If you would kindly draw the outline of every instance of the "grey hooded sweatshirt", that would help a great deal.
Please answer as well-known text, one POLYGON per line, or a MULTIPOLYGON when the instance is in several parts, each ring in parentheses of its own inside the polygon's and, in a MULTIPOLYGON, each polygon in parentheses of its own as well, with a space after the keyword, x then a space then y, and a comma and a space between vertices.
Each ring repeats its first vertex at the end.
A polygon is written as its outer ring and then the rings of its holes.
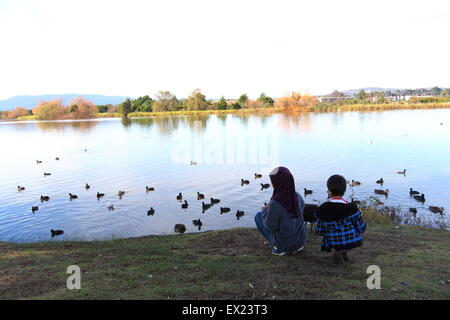
POLYGON ((285 252, 291 252, 297 250, 305 244, 307 231, 303 217, 304 205, 305 207, 304 201, 301 196, 297 193, 299 201, 298 200, 297 218, 292 218, 290 213, 276 200, 271 200, 268 204, 262 211, 262 218, 264 226, 270 231, 272 232, 272 242, 278 250, 285 252))

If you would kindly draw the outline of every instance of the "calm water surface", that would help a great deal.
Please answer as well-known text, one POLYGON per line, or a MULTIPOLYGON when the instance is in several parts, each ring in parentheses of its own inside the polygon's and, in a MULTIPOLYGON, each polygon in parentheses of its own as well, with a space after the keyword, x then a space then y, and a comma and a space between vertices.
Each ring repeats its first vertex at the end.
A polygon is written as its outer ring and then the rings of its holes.
POLYGON ((288 167, 295 176, 297 190, 312 189, 314 194, 306 197, 307 203, 323 202, 326 197, 326 180, 330 175, 338 173, 361 182, 361 186, 348 189, 347 195, 363 200, 375 195, 373 190, 381 187, 374 182, 383 176, 385 183, 383 188, 391 190, 388 198, 378 197, 387 205, 418 208, 418 216, 424 219, 448 221, 448 215, 442 216, 429 212, 428 205, 450 208, 450 109, 435 110, 404 110, 377 112, 358 112, 259 115, 225 115, 164 117, 131 120, 109 119, 90 121, 30 122, 0 123, 1 158, 0 163, 0 241, 37 241, 50 239, 50 229, 63 229, 65 234, 52 240, 76 239, 83 240, 106 239, 172 233, 174 224, 185 223, 189 232, 200 232, 192 224, 192 220, 200 218, 203 223, 202 231, 238 227, 254 227, 253 216, 262 204, 270 199, 272 189, 261 190, 261 183, 269 183, 268 172, 279 164, 288 167), (196 200, 197 191, 204 193, 207 199, 211 197, 222 199, 220 203, 202 214, 201 201, 196 200), (424 206, 409 197, 409 187, 424 192, 426 199, 424 206), (181 191, 190 206, 184 211, 175 197, 181 191), (220 215, 219 206, 231 207, 231 213, 220 215), (245 211, 245 216, 238 221, 234 215, 237 209, 245 211), (42 194, 50 196, 50 202, 41 203, 39 199, 42 194), (240 178, 249 179, 250 185, 240 186, 240 178), (146 216, 150 206, 156 210, 155 216, 146 216), (116 196, 119 190, 127 191, 122 200, 116 196), (145 185, 155 187, 155 191, 146 194, 145 185), (97 191, 107 194, 100 201, 96 197, 97 191), (254 180, 254 172, 263 173, 263 178, 254 180), (78 195, 78 199, 70 201, 68 192, 78 195), (39 205, 39 211, 33 214, 30 207, 39 205), (26 191, 18 192, 17 185, 26 186, 26 191), (108 204, 114 204, 115 211, 107 211, 108 204), (395 173, 406 168, 406 176, 395 173), (86 182, 91 185, 90 191, 83 188, 86 182), (189 164, 191 160, 197 161, 196 167, 189 164), (44 177, 43 172, 50 172, 52 176, 44 177))

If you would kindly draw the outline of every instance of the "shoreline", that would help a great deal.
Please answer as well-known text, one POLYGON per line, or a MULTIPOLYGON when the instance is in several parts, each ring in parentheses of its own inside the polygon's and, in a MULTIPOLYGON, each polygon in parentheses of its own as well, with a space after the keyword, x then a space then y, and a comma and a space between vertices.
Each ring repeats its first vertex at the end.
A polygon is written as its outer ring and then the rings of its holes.
POLYGON ((321 237, 314 237, 308 229, 308 239, 304 251, 297 255, 278 257, 271 254, 270 247, 263 244, 263 239, 256 228, 242 228, 177 235, 148 236, 97 242, 49 242, 20 244, 0 242, 0 267, 2 274, 0 285, 0 299, 157 299, 216 299, 267 299, 271 300, 302 299, 450 299, 448 263, 450 256, 447 245, 450 240, 450 232, 411 226, 398 226, 387 221, 368 221, 368 230, 363 234, 364 240, 363 247, 349 251, 350 262, 342 265, 333 264, 330 254, 320 251, 321 237), (367 290, 367 267, 371 265, 378 265, 382 271, 381 290, 367 290), (65 270, 72 265, 78 265, 81 271, 81 290, 68 290, 66 286, 68 275, 65 270))
MULTIPOLYGON (((422 103, 410 104, 406 103, 398 104, 378 104, 356 105, 336 105, 324 106, 306 107, 292 108, 288 110, 284 110, 278 107, 273 107, 253 109, 209 110, 175 111, 153 112, 135 112, 128 114, 128 118, 148 118, 162 116, 198 115, 208 115, 215 114, 219 115, 224 114, 257 114, 268 115, 276 113, 281 113, 285 112, 290 113, 340 112, 353 111, 379 111, 402 110, 438 109, 450 109, 450 102, 443 102, 441 103, 422 103)), ((120 118, 123 116, 119 113, 98 113, 96 117, 83 119, 57 119, 60 120, 89 120, 107 118, 120 118)), ((26 116, 8 120, 0 120, 1 121, 38 121, 35 116, 26 116)), ((41 120, 44 121, 53 121, 51 120, 41 120)))

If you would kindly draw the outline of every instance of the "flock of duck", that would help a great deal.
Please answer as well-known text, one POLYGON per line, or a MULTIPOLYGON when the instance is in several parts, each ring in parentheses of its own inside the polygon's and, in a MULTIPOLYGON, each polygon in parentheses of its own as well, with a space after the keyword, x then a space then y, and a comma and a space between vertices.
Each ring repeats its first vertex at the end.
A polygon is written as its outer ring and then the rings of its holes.
MULTIPOLYGON (((209 199, 211 203, 206 203, 202 201, 202 213, 205 213, 209 209, 220 202, 220 200, 212 197, 209 199)), ((189 203, 185 198, 184 200, 181 192, 176 196, 176 200, 182 203, 181 208, 185 210, 189 208, 189 203)), ((183 234, 186 230, 186 226, 183 224, 176 224, 173 232, 183 234)), ((192 221, 193 225, 197 227, 199 231, 203 225, 203 223, 200 218, 192 221)), ((64 230, 55 230, 51 229, 51 237, 53 237, 64 234, 64 230)), ((237 221, 246 213, 238 209, 235 214, 237 221)), ((220 214, 228 213, 232 210, 228 207, 220 207, 220 214)), ((50 201, 50 197, 42 195, 40 197, 41 204, 42 203, 50 201)), ((156 212, 154 208, 151 206, 147 213, 148 216, 153 216, 156 212)), ((205 200, 205 195, 197 191, 197 200, 201 200, 205 200)), ((155 191, 155 187, 144 186, 146 193, 155 191)), ((127 192, 119 189, 117 196, 121 199, 127 192)), ((70 201, 78 199, 77 195, 70 193, 68 193, 70 201)), ((106 195, 97 191, 96 196, 98 201, 106 195)), ((249 180, 241 179, 241 186, 247 185, 251 182, 249 180)), ((114 211, 115 209, 113 204, 108 203, 107 208, 110 211, 114 211)), ((39 206, 32 206, 31 210, 33 214, 39 210, 39 206)), ((270 188, 270 184, 261 184, 261 190, 270 188)), ((23 186, 18 186, 17 189, 21 193, 27 189, 23 186)), ((262 178, 262 174, 254 173, 255 179, 259 179, 262 178)), ((84 189, 88 190, 92 187, 87 183, 85 183, 84 189)), ((44 162, 40 160, 35 160, 38 165, 44 162)), ((50 176, 52 173, 44 173, 44 177, 50 176)), ((197 165, 196 162, 191 161, 189 165, 197 165)), ((59 161, 60 157, 56 157, 55 160, 59 161)), ((85 148, 84 151, 88 151, 85 148)))
MULTIPOLYGON (((410 197, 419 202, 423 204, 426 202, 425 195, 418 191, 412 189, 414 188, 410 188, 409 193, 410 197)), ((444 208, 436 206, 428 206, 429 211, 443 215, 444 215, 444 208)), ((389 189, 374 189, 374 193, 379 195, 383 195, 387 198, 389 194, 389 189)), ((353 180, 350 181, 352 182, 348 181, 348 182, 351 187, 361 186, 361 182, 353 180)), ((413 213, 415 218, 417 212, 417 208, 413 207, 409 207, 409 212, 413 213)), ((383 186, 384 182, 384 178, 381 178, 375 182, 383 186)), ((406 168, 402 171, 398 171, 397 174, 406 175, 406 168)), ((352 202, 358 204, 362 201, 354 200, 352 197, 352 202)), ((306 188, 305 190, 305 196, 306 194, 306 188)))
MULTIPOLYGON (((423 204, 426 202, 424 194, 411 188, 409 189, 410 197, 423 204)), ((202 213, 204 213, 213 206, 220 203, 220 199, 218 199, 211 197, 208 204, 202 201, 202 213)), ((176 197, 177 201, 181 202, 181 208, 185 210, 190 206, 187 200, 183 198, 183 194, 180 192, 176 197)), ((186 230, 186 226, 183 224, 176 224, 173 232, 183 234, 186 230)), ((444 214, 444 207, 430 206, 427 208, 434 213, 444 214)), ((374 189, 374 194, 382 195, 387 198, 389 194, 389 189, 374 189)), ((192 221, 193 225, 197 227, 199 231, 203 225, 203 223, 200 218, 192 221)), ((65 233, 63 230, 55 230, 51 229, 51 238, 65 233)), ((355 180, 347 181, 351 187, 359 187, 362 183, 355 180)), ((235 214, 238 221, 245 214, 244 211, 237 210, 235 214)), ((228 207, 220 207, 220 214, 228 213, 232 210, 228 207)), ((50 197, 48 196, 41 195, 40 198, 41 203, 50 201, 50 197)), ((205 195, 197 191, 197 201, 201 200, 205 200, 205 195)), ((313 190, 310 190, 304 187, 304 192, 305 197, 313 194, 313 190)), ((154 208, 151 206, 147 213, 148 216, 153 216, 156 212, 154 208)), ((120 200, 127 193, 120 189, 117 194, 120 200)), ((144 186, 147 193, 155 191, 155 187, 144 186)), ((78 199, 77 195, 70 193, 68 195, 70 201, 78 199)), ((241 179, 241 186, 250 184, 250 180, 241 179)), ((261 190, 270 188, 270 184, 265 184, 261 183, 261 190)), ((383 178, 381 178, 375 182, 383 187, 384 182, 385 182, 383 178)), ((104 197, 104 193, 97 192, 96 196, 98 200, 104 197)), ((415 216, 417 212, 417 208, 410 207, 409 210, 415 216)), ((109 211, 115 210, 114 205, 109 203, 107 207, 109 211)), ((32 206, 31 211, 34 213, 39 210, 39 206, 32 206)), ((18 186, 17 189, 20 193, 27 189, 23 186, 18 186)), ((258 179, 262 178, 262 174, 255 173, 253 178, 258 179)), ((356 204, 361 204, 361 201, 357 200, 352 197, 351 201, 356 204)), ((406 168, 402 171, 397 171, 398 174, 406 175, 406 168)), ((87 182, 84 187, 88 191, 91 187, 87 182)), ((52 173, 44 173, 44 177, 50 176, 52 173)), ((38 165, 43 162, 39 160, 35 160, 38 165)), ((191 161, 190 165, 197 165, 196 162, 191 161)), ((60 157, 56 157, 55 160, 59 161, 60 157)), ((383 204, 381 201, 379 204, 383 204)))

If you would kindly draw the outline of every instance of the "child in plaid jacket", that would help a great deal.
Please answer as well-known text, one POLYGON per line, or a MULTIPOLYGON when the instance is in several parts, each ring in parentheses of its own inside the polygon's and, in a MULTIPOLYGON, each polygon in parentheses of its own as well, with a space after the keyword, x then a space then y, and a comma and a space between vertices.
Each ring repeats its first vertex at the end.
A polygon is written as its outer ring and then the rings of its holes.
POLYGON ((334 263, 341 263, 348 260, 347 250, 362 246, 362 238, 361 234, 366 230, 366 225, 362 219, 361 213, 356 205, 347 201, 342 198, 346 189, 346 182, 345 178, 339 175, 333 175, 328 179, 327 183, 329 199, 319 207, 317 214, 316 231, 317 234, 323 236, 323 241, 321 247, 322 251, 331 252, 334 248, 333 259, 334 263))

